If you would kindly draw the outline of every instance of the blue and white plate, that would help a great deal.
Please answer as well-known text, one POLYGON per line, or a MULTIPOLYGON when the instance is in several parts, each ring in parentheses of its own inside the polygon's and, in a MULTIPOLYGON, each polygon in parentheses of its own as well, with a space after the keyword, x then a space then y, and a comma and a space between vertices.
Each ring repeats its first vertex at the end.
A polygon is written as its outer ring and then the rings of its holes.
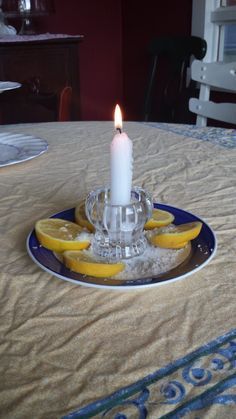
MULTIPOLYGON (((125 290, 154 287, 170 283, 184 278, 203 268, 213 257, 216 251, 216 238, 214 233, 208 225, 203 220, 192 214, 183 210, 170 206, 162 204, 154 204, 154 207, 171 212, 175 217, 175 223, 176 225, 188 222, 201 221, 203 226, 199 235, 196 239, 191 242, 192 247, 190 256, 181 264, 177 267, 167 272, 151 278, 142 278, 134 280, 116 280, 108 278, 94 278, 79 274, 69 270, 58 259, 53 252, 41 246, 36 237, 34 229, 29 235, 27 241, 27 249, 30 256, 36 264, 49 273, 63 280, 77 284, 86 286, 119 290, 125 290)), ((57 213, 51 218, 61 218, 70 221, 74 221, 74 208, 57 213)))
POLYGON ((38 156, 47 151, 48 145, 46 141, 42 139, 29 135, 21 134, 15 134, 7 132, 8 133, 0 133, 0 167, 3 167, 23 162, 29 160, 38 156))
POLYGON ((21 83, 9 81, 0 81, 0 93, 1 93, 5 91, 15 89, 21 87, 21 83))

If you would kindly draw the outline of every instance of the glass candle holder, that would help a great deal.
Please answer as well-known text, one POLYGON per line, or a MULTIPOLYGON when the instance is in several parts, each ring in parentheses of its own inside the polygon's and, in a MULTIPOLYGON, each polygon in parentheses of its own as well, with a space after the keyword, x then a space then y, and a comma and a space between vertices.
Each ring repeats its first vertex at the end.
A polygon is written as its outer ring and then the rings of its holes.
POLYGON ((147 192, 141 188, 136 187, 131 190, 131 200, 129 205, 111 205, 110 200, 110 188, 101 188, 91 192, 86 199, 86 215, 95 228, 95 233, 92 245, 94 253, 98 256, 106 259, 112 261, 129 258, 142 254, 146 247, 147 242, 143 232, 144 225, 151 216, 152 212, 152 202, 151 198, 147 192))

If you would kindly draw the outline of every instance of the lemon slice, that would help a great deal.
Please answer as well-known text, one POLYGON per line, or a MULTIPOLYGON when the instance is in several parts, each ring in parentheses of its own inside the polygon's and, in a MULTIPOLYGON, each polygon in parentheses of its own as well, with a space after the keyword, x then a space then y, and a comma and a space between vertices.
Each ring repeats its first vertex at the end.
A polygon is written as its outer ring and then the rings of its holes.
POLYGON ((63 254, 63 261, 66 266, 73 271, 78 273, 96 277, 110 277, 122 271, 125 267, 124 263, 119 262, 117 263, 102 263, 95 260, 89 255, 84 252, 80 251, 65 251, 63 254))
POLYGON ((83 201, 76 206, 75 211, 75 219, 76 223, 83 227, 87 228, 89 231, 93 233, 95 230, 92 224, 88 221, 85 211, 85 202, 83 201))
POLYGON ((176 244, 178 243, 168 243, 168 246, 160 244, 156 245, 155 246, 168 249, 180 249, 186 247, 189 242, 179 242, 181 243, 176 244))
POLYGON ((151 230, 155 228, 160 227, 166 226, 173 222, 174 220, 174 215, 171 213, 163 210, 157 209, 153 209, 152 213, 152 217, 148 220, 144 226, 144 229, 147 230, 151 230))
POLYGON ((36 222, 35 229, 36 235, 41 245, 50 250, 57 252, 62 252, 66 250, 79 250, 87 248, 90 244, 90 241, 82 236, 79 239, 79 235, 84 232, 81 227, 74 223, 66 220, 54 218, 48 219, 43 219, 36 222))
POLYGON ((155 246, 166 248, 173 248, 171 249, 185 247, 188 241, 195 239, 199 234, 201 230, 202 226, 202 222, 193 222, 191 223, 187 223, 175 226, 171 230, 166 232, 160 231, 160 232, 149 237, 150 242, 155 246))

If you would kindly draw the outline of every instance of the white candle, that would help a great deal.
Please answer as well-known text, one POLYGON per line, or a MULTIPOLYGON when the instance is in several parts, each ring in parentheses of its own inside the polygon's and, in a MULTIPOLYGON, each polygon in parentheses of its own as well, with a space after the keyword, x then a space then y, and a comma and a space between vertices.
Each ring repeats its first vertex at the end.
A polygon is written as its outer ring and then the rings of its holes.
POLYGON ((128 137, 126 133, 121 133, 122 125, 122 120, 120 108, 116 104, 115 113, 115 128, 121 131, 115 135, 112 141, 111 146, 111 154, 110 152, 111 160, 111 205, 129 205, 131 198, 132 174, 132 165, 133 161, 132 156, 132 141, 128 137))

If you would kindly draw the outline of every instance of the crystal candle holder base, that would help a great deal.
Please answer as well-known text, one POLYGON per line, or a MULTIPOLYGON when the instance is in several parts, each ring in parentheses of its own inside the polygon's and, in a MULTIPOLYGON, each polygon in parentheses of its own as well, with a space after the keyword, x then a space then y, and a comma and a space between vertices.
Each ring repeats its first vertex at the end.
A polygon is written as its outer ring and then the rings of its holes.
POLYGON ((143 231, 144 225, 151 215, 152 211, 152 201, 149 195, 141 188, 136 187, 131 190, 131 200, 129 205, 111 205, 110 200, 110 192, 109 188, 101 188, 91 192, 86 199, 86 213, 89 220, 95 228, 95 232, 94 239, 92 243, 93 250, 96 255, 109 261, 115 261, 130 258, 142 254, 146 247, 147 243, 143 231))

